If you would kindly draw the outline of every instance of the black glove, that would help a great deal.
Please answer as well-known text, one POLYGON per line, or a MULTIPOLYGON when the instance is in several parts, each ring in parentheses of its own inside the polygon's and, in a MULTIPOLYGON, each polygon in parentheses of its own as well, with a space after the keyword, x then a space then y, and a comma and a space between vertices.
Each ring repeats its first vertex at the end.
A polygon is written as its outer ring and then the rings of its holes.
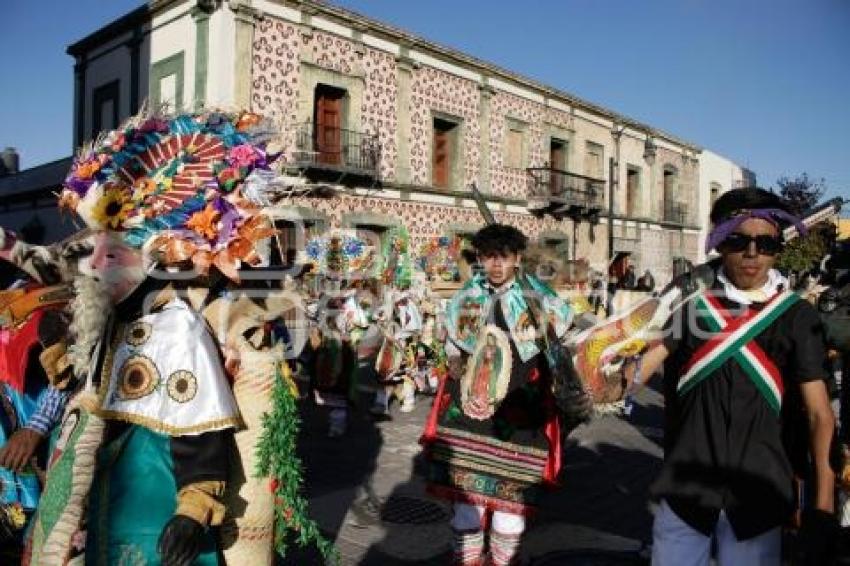
POLYGON ((66 317, 60 311, 51 309, 44 312, 38 326, 38 338, 43 347, 47 348, 57 343, 67 336, 69 323, 66 317))
POLYGON ((838 530, 838 523, 834 514, 816 509, 806 509, 803 514, 801 528, 799 532, 799 545, 802 552, 802 564, 816 566, 828 565, 834 556, 834 551, 838 530))
POLYGON ((157 550, 161 556, 163 566, 187 566, 193 563, 200 552, 206 530, 202 524, 186 516, 177 514, 172 517, 163 529, 158 541, 157 550))

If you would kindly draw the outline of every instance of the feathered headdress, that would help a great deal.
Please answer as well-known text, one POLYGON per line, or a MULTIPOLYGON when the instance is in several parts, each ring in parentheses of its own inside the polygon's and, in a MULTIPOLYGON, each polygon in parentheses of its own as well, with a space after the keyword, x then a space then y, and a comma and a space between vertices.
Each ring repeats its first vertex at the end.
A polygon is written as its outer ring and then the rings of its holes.
POLYGON ((275 233, 272 224, 255 203, 244 196, 243 185, 255 185, 271 178, 271 163, 279 156, 267 154, 265 147, 273 131, 268 121, 254 113, 209 111, 168 116, 135 116, 120 128, 103 135, 89 147, 81 150, 63 184, 59 207, 74 210, 90 228, 118 231, 129 246, 147 251, 162 265, 192 263, 198 272, 205 273, 213 266, 235 281, 242 261, 253 266, 260 261, 255 244, 275 233))

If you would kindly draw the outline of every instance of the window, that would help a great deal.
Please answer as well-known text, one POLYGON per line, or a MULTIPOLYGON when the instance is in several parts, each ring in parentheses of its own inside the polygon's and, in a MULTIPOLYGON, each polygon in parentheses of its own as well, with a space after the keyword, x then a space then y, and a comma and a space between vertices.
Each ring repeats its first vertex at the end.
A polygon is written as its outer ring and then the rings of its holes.
POLYGON ((440 118, 434 118, 433 123, 432 179, 432 184, 439 188, 447 188, 451 186, 456 150, 457 124, 440 118))
POLYGON ((97 134, 102 131, 116 129, 119 125, 119 107, 120 85, 119 80, 114 80, 95 89, 93 93, 92 108, 92 139, 96 138, 97 134))
POLYGON ((343 146, 344 102, 347 92, 342 89, 318 83, 315 90, 314 103, 314 146, 319 162, 332 165, 337 165, 343 162, 342 156, 343 146))
POLYGON ((640 169, 632 166, 627 166, 626 193, 626 215, 629 217, 635 217, 639 214, 640 208, 640 169))
POLYGON ((604 146, 591 142, 587 142, 586 149, 584 169, 585 175, 591 177, 598 179, 604 179, 604 146))
POLYGON ((357 224, 355 227, 357 237, 373 247, 376 255, 382 253, 384 239, 388 229, 388 226, 373 224, 357 224))
POLYGON ((566 171, 567 169, 567 142, 553 137, 550 141, 549 161, 549 165, 551 169, 566 171))
POLYGON ((299 250, 304 250, 307 241, 321 232, 321 226, 315 221, 301 221, 295 222, 287 220, 277 220, 274 224, 278 234, 271 238, 270 266, 290 268, 294 265, 299 250))
POLYGON ((542 243, 545 248, 554 252, 559 256, 565 259, 568 257, 569 247, 569 243, 567 237, 561 238, 544 238, 542 243))
POLYGON ((719 197, 721 193, 722 188, 720 184, 716 182, 710 182, 710 193, 709 210, 712 208, 719 197))
POLYGON ((676 194, 678 186, 678 173, 676 169, 668 166, 664 168, 663 175, 663 206, 664 210, 663 215, 664 220, 674 222, 679 222, 680 211, 676 201, 676 194))
POLYGON ((506 130, 504 142, 504 164, 506 168, 522 169, 525 165, 525 125, 515 120, 506 119, 506 130))
POLYGON ((150 101, 153 108, 157 108, 166 103, 169 111, 180 111, 183 107, 184 65, 184 53, 181 51, 151 65, 150 80, 150 101))

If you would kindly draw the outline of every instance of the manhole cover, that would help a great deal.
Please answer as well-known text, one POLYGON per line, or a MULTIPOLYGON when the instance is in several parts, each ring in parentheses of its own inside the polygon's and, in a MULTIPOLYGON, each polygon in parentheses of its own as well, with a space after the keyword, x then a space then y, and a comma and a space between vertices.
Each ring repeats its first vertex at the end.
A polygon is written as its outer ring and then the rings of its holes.
POLYGON ((380 517, 383 522, 399 524, 409 524, 420 525, 448 521, 448 515, 442 507, 435 503, 427 500, 405 496, 390 496, 381 508, 380 517))

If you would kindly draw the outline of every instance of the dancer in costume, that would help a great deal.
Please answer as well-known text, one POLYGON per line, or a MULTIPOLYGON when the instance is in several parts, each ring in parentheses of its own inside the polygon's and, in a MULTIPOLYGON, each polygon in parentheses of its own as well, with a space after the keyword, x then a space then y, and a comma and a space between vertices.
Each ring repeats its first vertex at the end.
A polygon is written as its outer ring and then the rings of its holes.
POLYGON ((534 293, 523 292, 516 276, 528 240, 518 229, 497 223, 481 229, 471 240, 485 271, 472 278, 453 298, 447 312, 449 375, 434 404, 422 439, 429 462, 429 491, 455 502, 451 524, 454 534, 454 557, 456 564, 483 564, 485 559, 485 524, 489 524, 489 556, 493 564, 508 564, 514 560, 525 525, 525 517, 536 507, 543 486, 555 484, 560 468, 560 432, 549 372, 544 356, 537 345, 532 310, 543 314, 559 338, 568 330, 572 316, 571 310, 554 292, 534 277, 527 277, 534 293), (493 513, 490 522, 485 520, 486 513, 493 513))
POLYGON ((307 242, 305 251, 308 263, 312 265, 320 286, 316 301, 309 305, 308 313, 312 313, 309 345, 302 357, 311 375, 316 403, 329 407, 328 436, 333 437, 343 436, 347 428, 349 408, 356 396, 357 358, 358 344, 369 324, 368 318, 360 303, 369 272, 373 269, 374 250, 363 239, 351 234, 335 232, 328 235, 316 237, 307 242))
POLYGON ((340 292, 331 291, 320 297, 317 317, 318 323, 314 330, 313 345, 317 344, 314 355, 314 386, 316 403, 329 408, 328 419, 328 436, 334 438, 344 435, 347 429, 349 408, 352 400, 355 375, 357 368, 357 340, 369 324, 364 312, 357 301, 356 290, 351 289, 340 292))
MULTIPOLYGON (((76 212, 91 228, 92 253, 80 261, 81 276, 75 280, 71 349, 74 372, 85 386, 69 403, 32 534, 31 563, 62 563, 83 556, 89 564, 146 563, 183 564, 217 564, 219 551, 213 527, 221 524, 227 512, 223 500, 235 453, 233 435, 242 420, 221 360, 222 354, 205 321, 176 290, 165 270, 154 272, 154 267, 191 268, 203 277, 213 268, 235 281, 241 264, 258 264, 257 243, 273 233, 270 223, 242 193, 259 190, 269 179, 269 161, 264 144, 272 130, 257 114, 206 112, 171 117, 140 116, 100 139, 94 147, 82 151, 66 181, 60 204, 76 212)), ((279 477, 281 466, 264 466, 262 475, 279 477)), ((268 496, 280 497, 280 489, 273 485, 268 496)), ((266 544, 273 545, 269 529, 266 544)))
POLYGON ((376 368, 379 382, 374 403, 371 412, 376 415, 387 415, 389 411, 389 403, 392 396, 396 395, 401 404, 401 412, 412 412, 415 407, 415 394, 416 388, 413 373, 415 369, 415 354, 411 350, 422 327, 421 315, 409 291, 398 291, 390 294, 391 304, 383 308, 383 315, 378 322, 384 334, 384 339, 376 361, 376 368))
POLYGON ((784 439, 808 436, 814 488, 811 507, 804 511, 801 538, 806 564, 826 564, 836 523, 833 514, 834 478, 828 458, 834 423, 826 388, 825 353, 822 325, 814 308, 788 289, 788 282, 773 266, 782 247, 782 229, 791 223, 804 230, 778 196, 757 188, 727 191, 714 205, 710 217, 714 227, 706 243, 706 252, 716 248, 722 258, 711 266, 714 284, 685 303, 682 309, 668 319, 663 341, 626 368, 633 382, 652 375, 663 362, 665 403, 665 461, 652 492, 660 502, 653 526, 653 565, 708 565, 715 543, 719 565, 781 563, 781 527, 789 520, 794 504, 792 454, 784 439), (796 419, 803 406, 808 419, 796 419))

